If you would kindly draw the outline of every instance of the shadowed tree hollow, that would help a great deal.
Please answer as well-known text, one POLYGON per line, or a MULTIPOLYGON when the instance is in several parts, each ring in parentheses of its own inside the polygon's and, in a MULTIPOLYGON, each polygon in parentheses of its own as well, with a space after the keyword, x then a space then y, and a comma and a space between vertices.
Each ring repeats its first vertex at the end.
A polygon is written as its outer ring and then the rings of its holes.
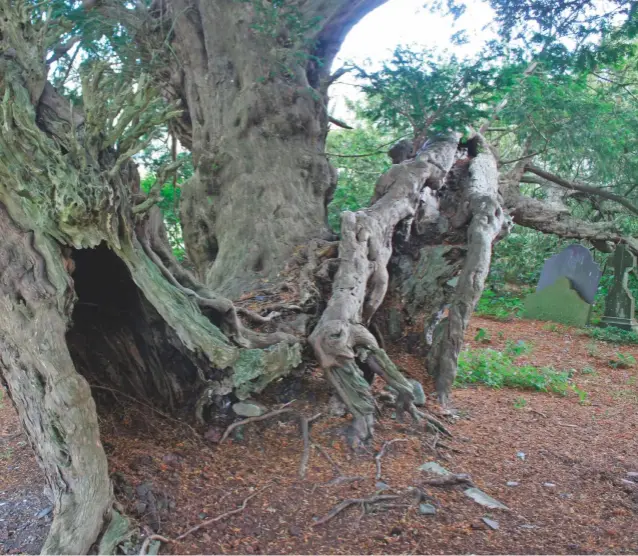
MULTIPOLYGON (((378 374, 398 392, 397 412, 437 428, 439 421, 414 406, 413 387, 385 353, 379 333, 389 301, 422 319, 427 362, 442 403, 447 401, 468 320, 488 277, 493 245, 515 222, 547 232, 599 242, 633 241, 608 224, 588 224, 521 192, 520 185, 528 171, 568 189, 579 186, 527 164, 530 144, 524 146, 520 161, 499 170, 498 153, 486 139, 488 128, 466 134, 450 125, 441 133, 416 123, 408 147, 391 149, 393 166, 377 180, 369 207, 342 215, 339 236, 327 226, 327 208, 338 180, 326 152, 328 88, 343 72, 330 73, 331 65, 349 29, 385 0, 300 0, 291 2, 251 0, 56 1, 0 0, 0 321, 0 368, 3 380, 46 475, 54 504, 54 520, 42 553, 113 552, 129 525, 115 508, 91 387, 116 389, 204 427, 219 396, 245 399, 314 358, 352 415, 353 439, 365 443, 373 434, 375 407, 368 378, 378 374), (158 204, 160 187, 178 170, 179 160, 162 167, 149 194, 142 193, 134 156, 147 147, 163 125, 192 155, 194 174, 182 185, 181 222, 190 271, 172 255, 158 204), (73 49, 86 53, 74 67, 73 49)), ((437 109, 425 119, 431 123, 440 115, 437 109)))

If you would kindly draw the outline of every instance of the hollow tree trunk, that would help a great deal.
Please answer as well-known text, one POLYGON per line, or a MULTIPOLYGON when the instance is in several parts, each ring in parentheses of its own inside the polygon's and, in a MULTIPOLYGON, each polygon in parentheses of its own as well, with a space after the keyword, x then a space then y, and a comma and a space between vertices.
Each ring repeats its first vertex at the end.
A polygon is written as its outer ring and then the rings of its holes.
MULTIPOLYGON (((151 131, 140 116, 155 99, 153 91, 128 87, 99 65, 85 70, 82 90, 83 110, 74 108, 47 83, 46 46, 55 42, 56 26, 32 16, 25 3, 0 0, 0 98, 0 229, 3 239, 0 249, 0 372, 46 475, 55 503, 53 523, 44 552, 83 554, 99 539, 101 551, 112 552, 128 522, 111 509, 112 494, 97 426, 96 409, 87 382, 128 393, 182 416, 204 418, 211 395, 234 393, 241 398, 262 390, 269 382, 284 375, 300 364, 300 347, 292 336, 280 333, 259 334, 243 327, 231 302, 209 290, 179 266, 167 248, 157 207, 149 207, 148 200, 139 203, 139 179, 129 157, 144 145, 144 136, 151 131), (117 86, 119 97, 106 97, 117 86)), ((155 102, 155 119, 165 115, 155 102)))
POLYGON ((326 94, 331 63, 347 31, 364 15, 386 0, 342 0, 289 2, 277 7, 259 3, 222 0, 203 2, 172 0, 168 3, 175 52, 180 61, 171 78, 188 112, 175 129, 183 143, 192 150, 196 175, 183 186, 181 213, 186 250, 201 279, 211 288, 232 298, 262 283, 275 281, 296 248, 314 238, 329 237, 325 212, 336 183, 336 174, 324 154, 328 120, 326 94))

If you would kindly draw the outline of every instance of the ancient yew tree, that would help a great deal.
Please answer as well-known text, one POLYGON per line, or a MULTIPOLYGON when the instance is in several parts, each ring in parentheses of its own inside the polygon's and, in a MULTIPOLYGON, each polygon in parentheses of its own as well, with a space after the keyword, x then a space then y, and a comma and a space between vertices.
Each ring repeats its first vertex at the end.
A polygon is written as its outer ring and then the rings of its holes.
POLYGON ((386 0, 163 0, 127 2, 116 0, 52 1, 0 0, 0 371, 46 476, 56 510, 43 553, 85 553, 98 541, 100 551, 112 551, 128 524, 115 510, 91 387, 112 389, 157 405, 181 418, 205 425, 219 397, 247 398, 312 359, 318 363, 352 415, 355 441, 368 441, 373 431, 375 407, 369 379, 378 374, 398 391, 398 409, 437 428, 441 423, 414 407, 412 387, 383 350, 384 300, 421 319, 429 372, 436 377, 440 400, 447 401, 466 327, 489 270, 493 243, 515 222, 565 236, 590 239, 605 248, 606 242, 631 241, 608 223, 589 224, 523 193, 519 187, 526 172, 578 191, 587 190, 527 164, 534 142, 521 143, 520 162, 500 170, 497 152, 486 138, 491 113, 503 108, 488 101, 473 117, 486 116, 485 129, 469 131, 439 122, 447 104, 422 110, 407 144, 391 150, 394 166, 378 179, 369 208, 342 214, 339 237, 328 229, 326 213, 338 176, 324 152, 329 121, 328 87, 342 72, 330 73, 332 62, 351 26, 386 0), (143 194, 133 157, 152 141, 162 125, 192 154, 194 174, 182 187, 181 220, 190 270, 178 263, 170 249, 157 203, 160 189, 179 163, 163 167, 149 195, 143 194))

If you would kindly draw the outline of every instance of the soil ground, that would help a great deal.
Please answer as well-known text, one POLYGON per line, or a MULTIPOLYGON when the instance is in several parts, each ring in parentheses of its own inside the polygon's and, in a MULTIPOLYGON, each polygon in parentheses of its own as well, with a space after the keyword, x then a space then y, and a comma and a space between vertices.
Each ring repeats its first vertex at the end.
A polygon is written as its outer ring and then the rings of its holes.
MULTIPOLYGON (((173 538, 205 520, 238 508, 246 497, 256 493, 244 510, 189 534, 182 542, 162 545, 161 553, 276 554, 430 553, 515 554, 638 554, 638 486, 627 473, 638 472, 638 368, 612 368, 609 363, 620 352, 638 357, 638 346, 617 346, 591 340, 571 330, 532 321, 501 322, 474 317, 468 335, 468 346, 503 349, 507 340, 531 342, 533 349, 525 358, 534 365, 576 370, 574 383, 589 396, 583 401, 575 394, 563 396, 509 389, 495 390, 482 387, 456 389, 452 400, 458 413, 449 425, 453 439, 437 438, 419 426, 395 422, 392 407, 383 407, 375 441, 368 453, 354 454, 339 434, 348 420, 327 415, 330 391, 318 371, 304 378, 300 391, 272 391, 266 400, 274 408, 296 397, 292 407, 308 416, 322 410, 324 416, 312 427, 311 438, 334 463, 313 447, 305 480, 298 478, 302 442, 297 421, 286 415, 246 426, 220 446, 216 442, 226 423, 210 429, 207 442, 183 425, 161 418, 149 419, 150 408, 121 405, 101 421, 102 433, 118 495, 128 514, 166 537, 173 538), (366 514, 355 504, 320 526, 314 524, 344 499, 372 496, 377 490, 375 455, 386 440, 405 439, 392 445, 382 459, 382 481, 391 489, 382 493, 406 493, 407 487, 419 487, 437 509, 436 515, 421 515, 410 494, 386 505, 370 505, 366 514), (443 488, 424 484, 428 476, 417 467, 433 460, 455 473, 468 473, 479 488, 509 507, 509 511, 488 509, 465 497, 462 485, 443 488), (491 345, 479 344, 472 339, 480 327, 489 332, 491 345), (327 485, 339 475, 363 479, 327 485), (481 519, 485 517, 499 523, 495 531, 481 519)), ((41 475, 6 396, 0 408, 0 553, 36 552, 45 534, 51 516, 35 517, 47 508, 41 475)), ((393 353, 393 357, 410 375, 426 383, 426 392, 432 391, 419 358, 393 353)))

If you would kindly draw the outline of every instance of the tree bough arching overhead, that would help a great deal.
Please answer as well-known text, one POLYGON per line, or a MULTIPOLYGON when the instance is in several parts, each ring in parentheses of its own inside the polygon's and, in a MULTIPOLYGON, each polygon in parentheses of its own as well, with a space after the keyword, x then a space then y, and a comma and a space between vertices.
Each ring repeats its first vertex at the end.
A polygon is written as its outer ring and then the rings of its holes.
MULTIPOLYGON (((112 552, 129 525, 115 510, 91 387, 112 389, 166 407, 172 414, 204 424, 221 395, 244 399, 302 365, 302 347, 306 342, 353 417, 354 440, 365 441, 372 435, 375 407, 369 379, 378 374, 398 391, 399 410, 436 428, 442 424, 414 407, 412 387, 385 352, 374 321, 392 296, 424 317, 429 343, 428 366, 443 402, 448 398, 465 330, 489 270, 493 243, 507 232, 512 220, 550 232, 602 242, 631 241, 605 222, 593 227, 522 193, 519 186, 528 170, 550 182, 553 176, 527 164, 534 140, 521 143, 520 161, 499 176, 498 155, 480 131, 461 139, 461 129, 439 129, 446 107, 468 107, 472 97, 452 91, 453 100, 422 114, 428 124, 413 126, 410 147, 391 150, 394 165, 378 179, 369 208, 342 214, 340 239, 328 229, 326 213, 338 177, 326 154, 328 86, 343 72, 330 73, 331 64, 348 30, 384 0, 263 1, 255 0, 52 1, 0 0, 0 231, 0 371, 47 479, 54 503, 54 520, 42 553, 86 553, 97 542, 100 552, 112 552), (163 166, 149 194, 143 194, 133 157, 149 144, 163 125, 192 153, 194 174, 182 187, 181 220, 191 272, 179 264, 170 249, 157 203, 161 187, 180 161, 163 166)), ((469 71, 484 86, 496 83, 490 75, 469 71)), ((474 118, 484 115, 484 106, 465 111, 474 118)), ((483 104, 503 99, 482 96, 483 104)))

